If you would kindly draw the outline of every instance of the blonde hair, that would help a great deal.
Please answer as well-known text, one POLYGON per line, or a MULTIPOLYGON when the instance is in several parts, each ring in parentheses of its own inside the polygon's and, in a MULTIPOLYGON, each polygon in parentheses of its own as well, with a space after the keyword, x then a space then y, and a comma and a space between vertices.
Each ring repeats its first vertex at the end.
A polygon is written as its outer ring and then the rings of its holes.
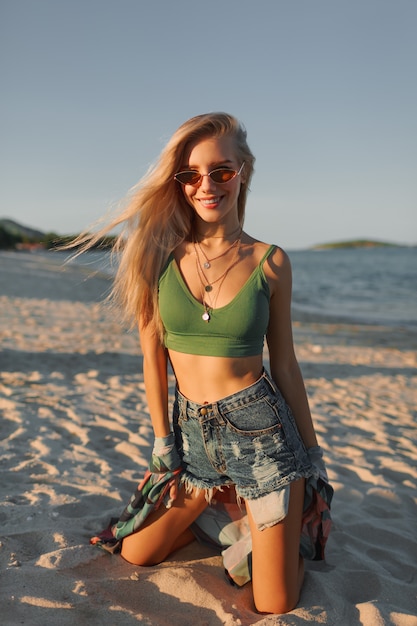
POLYGON ((253 173, 255 159, 248 146, 246 139, 246 131, 236 118, 225 113, 210 113, 193 117, 180 126, 170 139, 157 161, 135 188, 123 212, 106 227, 89 239, 85 247, 89 247, 117 226, 124 225, 112 249, 120 256, 111 296, 120 303, 127 319, 132 323, 140 321, 144 327, 152 322, 162 339, 163 331, 158 310, 158 279, 169 255, 178 245, 192 233, 194 212, 186 201, 178 183, 174 179, 174 175, 184 167, 184 159, 190 145, 209 137, 231 136, 236 139, 236 158, 245 163, 244 174, 238 199, 238 217, 242 227, 249 184, 253 173))

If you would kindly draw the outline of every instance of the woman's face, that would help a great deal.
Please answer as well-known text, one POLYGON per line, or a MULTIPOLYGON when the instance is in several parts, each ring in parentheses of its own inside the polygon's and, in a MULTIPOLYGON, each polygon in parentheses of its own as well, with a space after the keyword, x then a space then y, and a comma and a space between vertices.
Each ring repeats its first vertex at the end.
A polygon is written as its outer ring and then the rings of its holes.
POLYGON ((231 181, 221 184, 214 182, 207 174, 220 167, 225 167, 238 171, 243 164, 237 160, 235 142, 233 136, 225 136, 204 139, 191 146, 188 156, 183 168, 185 170, 197 170, 203 177, 197 186, 187 185, 182 186, 185 198, 196 214, 204 222, 210 224, 221 224, 235 228, 238 224, 238 207, 237 203, 242 182, 242 174, 235 176, 231 181))

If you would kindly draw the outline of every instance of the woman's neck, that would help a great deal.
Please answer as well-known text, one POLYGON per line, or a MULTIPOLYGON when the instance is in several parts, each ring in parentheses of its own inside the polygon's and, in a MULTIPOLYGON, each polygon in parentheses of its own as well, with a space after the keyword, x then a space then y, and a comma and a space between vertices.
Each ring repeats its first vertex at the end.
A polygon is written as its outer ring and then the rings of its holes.
POLYGON ((242 227, 238 224, 233 227, 229 226, 217 225, 213 228, 196 228, 194 231, 194 240, 201 243, 210 244, 211 239, 213 244, 218 243, 221 241, 229 241, 238 237, 242 231, 242 227))

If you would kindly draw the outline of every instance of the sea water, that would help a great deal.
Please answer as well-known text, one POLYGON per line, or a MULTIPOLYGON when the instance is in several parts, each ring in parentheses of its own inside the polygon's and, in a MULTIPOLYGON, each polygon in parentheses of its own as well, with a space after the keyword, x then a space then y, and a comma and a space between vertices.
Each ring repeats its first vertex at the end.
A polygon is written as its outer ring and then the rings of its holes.
POLYGON ((410 327, 417 330, 417 247, 342 248, 318 250, 289 251, 293 272, 293 311, 295 316, 299 313, 310 314, 318 319, 410 327))
MULTIPOLYGON (((294 319, 305 317, 319 321, 334 321, 408 327, 417 330, 417 247, 385 247, 341 248, 321 250, 288 250, 293 272, 293 299, 292 303, 294 319)), ((86 265, 93 271, 101 271, 111 274, 115 272, 109 261, 109 253, 101 252, 90 252, 77 258, 75 262, 86 265)))

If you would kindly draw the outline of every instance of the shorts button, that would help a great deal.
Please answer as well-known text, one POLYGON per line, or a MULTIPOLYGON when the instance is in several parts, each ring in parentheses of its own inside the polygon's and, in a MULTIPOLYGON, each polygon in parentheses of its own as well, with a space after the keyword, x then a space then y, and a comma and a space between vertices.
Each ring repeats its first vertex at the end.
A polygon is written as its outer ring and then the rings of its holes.
POLYGON ((200 409, 200 414, 204 416, 207 415, 208 411, 206 410, 208 409, 204 407, 200 409))

